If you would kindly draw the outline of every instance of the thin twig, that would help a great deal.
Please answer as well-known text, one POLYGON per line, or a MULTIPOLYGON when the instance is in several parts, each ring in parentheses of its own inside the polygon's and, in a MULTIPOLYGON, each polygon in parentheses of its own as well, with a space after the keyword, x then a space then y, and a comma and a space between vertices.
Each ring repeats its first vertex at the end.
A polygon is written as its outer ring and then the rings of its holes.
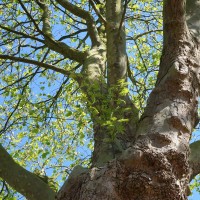
POLYGON ((107 25, 107 21, 106 20, 101 14, 99 10, 96 6, 93 0, 89 0, 90 4, 91 2, 92 7, 98 16, 100 20, 104 23, 105 27, 107 25))
POLYGON ((131 0, 125 0, 124 9, 122 15, 121 20, 118 31, 118 38, 120 36, 120 32, 125 18, 126 10, 128 5, 131 0))

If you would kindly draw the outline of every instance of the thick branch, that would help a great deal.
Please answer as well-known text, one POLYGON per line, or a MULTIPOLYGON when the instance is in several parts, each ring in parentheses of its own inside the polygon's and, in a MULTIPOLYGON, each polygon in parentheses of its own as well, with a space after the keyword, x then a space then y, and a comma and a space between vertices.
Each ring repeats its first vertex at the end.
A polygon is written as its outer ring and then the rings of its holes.
POLYGON ((199 44, 191 38, 186 24, 185 13, 185 0, 165 0, 164 3, 163 13, 164 19, 164 43, 157 83, 148 100, 146 109, 141 118, 138 132, 139 134, 150 133, 152 129, 154 132, 166 135, 170 132, 170 137, 174 137, 178 134, 178 140, 182 143, 186 143, 188 145, 192 130, 195 126, 197 117, 198 97, 198 90, 197 88, 199 83, 197 76, 199 68, 198 69, 199 51, 199 44), (173 135, 171 132, 173 126, 173 135))
POLYGON ((12 158, 2 146, 1 144, 0 147, 0 177, 3 179, 12 187, 17 191, 23 195, 29 200, 54 200, 55 198, 55 194, 53 190, 44 182, 35 175, 32 173, 26 170, 15 162, 12 158))
POLYGON ((40 67, 42 67, 46 69, 50 69, 56 72, 58 72, 65 75, 71 75, 71 73, 63 69, 57 67, 53 65, 48 64, 33 60, 23 58, 19 57, 17 57, 6 55, 0 55, 0 59, 5 59, 6 61, 6 59, 10 60, 15 61, 26 63, 36 65, 40 67))
POLYGON ((82 52, 76 49, 70 47, 63 42, 61 42, 52 40, 47 42, 46 41, 46 45, 52 50, 61 54, 65 57, 78 62, 82 64, 86 58, 87 54, 87 52, 82 52))
POLYGON ((164 60, 164 56, 167 60, 172 59, 180 54, 179 52, 179 48, 181 44, 182 41, 188 41, 190 40, 186 23, 185 12, 185 0, 181 0, 175 1, 176 0, 170 1, 166 0, 164 1, 163 12, 163 34, 164 38, 163 39, 163 60, 161 60, 161 64, 158 76, 158 81, 166 74, 170 67, 170 64, 167 66, 163 63, 171 63, 164 60), (167 49, 172 52, 174 53, 168 56, 165 56, 166 49, 167 49), (177 7, 176 8, 176 9, 173 8, 177 7))
POLYGON ((108 81, 109 85, 117 85, 119 81, 126 78, 127 72, 127 64, 126 43, 126 38, 124 26, 124 21, 122 22, 123 17, 123 13, 122 0, 116 0, 118 1, 110 0, 106 2, 106 19, 109 24, 106 29, 107 39, 107 52, 108 74, 108 81))
POLYGON ((37 3, 43 11, 43 17, 42 15, 43 25, 43 30, 42 30, 46 37, 47 36, 49 37, 52 38, 52 35, 50 23, 49 18, 50 20, 50 15, 48 7, 45 3, 43 3, 38 0, 36 0, 37 3))
POLYGON ((96 26, 95 22, 91 14, 83 9, 72 4, 68 1, 64 0, 56 0, 59 4, 67 10, 71 12, 73 14, 83 19, 85 19, 88 27, 88 32, 90 36, 92 43, 93 47, 95 45, 99 45, 101 43, 96 26))
MULTIPOLYGON (((118 34, 120 24, 122 17, 122 13, 123 9, 120 9, 122 4, 121 0, 116 1, 110 0, 106 2, 106 19, 109 24, 106 28, 107 44, 106 48, 107 52, 108 76, 108 85, 110 93, 103 93, 102 100, 101 101, 98 95, 99 103, 95 101, 98 106, 104 104, 104 105, 100 107, 98 115, 96 113, 93 117, 94 127, 94 149, 92 159, 92 166, 102 166, 108 161, 118 156, 123 150, 127 148, 128 143, 133 140, 134 135, 136 128, 136 122, 138 119, 138 113, 136 108, 130 100, 128 95, 123 94, 123 90, 127 87, 125 83, 127 72, 127 59, 125 37, 124 27, 120 29, 120 37, 118 34), (99 119, 103 119, 109 121, 111 116, 116 118, 118 122, 111 128, 102 125, 99 119), (126 123, 120 122, 120 119, 128 119, 126 123), (106 94, 110 95, 105 103, 105 96, 109 96, 106 94), (123 130, 118 130, 117 126, 121 126, 123 130)), ((92 69, 94 65, 90 65, 90 69, 92 69)), ((96 74, 94 77, 97 78, 96 74)))
POLYGON ((194 143, 190 144, 190 147, 191 153, 189 158, 190 166, 192 170, 190 180, 191 180, 197 175, 200 173, 200 155, 199 157, 200 149, 200 141, 195 141, 197 142, 192 142, 194 143))

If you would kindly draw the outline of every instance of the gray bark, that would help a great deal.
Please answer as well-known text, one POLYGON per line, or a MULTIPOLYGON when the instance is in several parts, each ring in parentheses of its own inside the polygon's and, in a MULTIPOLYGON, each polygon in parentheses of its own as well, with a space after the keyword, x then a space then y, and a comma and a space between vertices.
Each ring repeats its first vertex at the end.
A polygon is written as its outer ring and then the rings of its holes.
POLYGON ((199 17, 200 9, 200 2, 197 0, 187 0, 186 2, 187 22, 188 26, 190 30, 195 36, 196 38, 200 39, 200 15, 199 17))
MULTIPOLYGON (((199 46, 199 19, 198 15, 199 5, 198 0, 187 1, 187 17, 185 13, 185 6, 186 0, 164 0, 164 8, 163 12, 164 22, 164 37, 163 50, 157 82, 148 100, 146 108, 139 121, 138 116, 138 111, 127 95, 121 97, 120 92, 125 88, 118 83, 126 80, 127 72, 127 61, 124 22, 124 9, 122 0, 106 0, 106 16, 98 11, 105 26, 106 35, 96 28, 94 19, 91 14, 65 0, 56 0, 61 6, 75 15, 86 20, 88 30, 92 43, 91 49, 87 52, 78 51, 52 38, 51 29, 48 20, 48 11, 47 6, 39 1, 37 3, 43 11, 43 29, 44 43, 51 49, 83 65, 82 73, 76 75, 76 79, 87 98, 88 107, 94 126, 94 149, 92 159, 92 165, 91 169, 85 169, 80 166, 76 167, 56 196, 58 200, 102 200, 106 199, 121 200, 131 199, 148 200, 160 199, 169 200, 187 200, 188 191, 188 183, 194 176, 200 172, 200 161, 198 155, 199 141, 189 146, 191 134, 198 121, 197 113, 200 79, 200 68, 199 61, 200 57, 199 46), (114 140, 110 141, 111 137, 110 129, 106 126, 102 125, 102 121, 110 120, 106 112, 109 108, 113 112, 113 116, 117 118, 129 118, 128 122, 124 124, 124 130, 115 134, 114 140), (108 83, 104 82, 106 73, 108 77, 108 83), (115 111, 119 106, 122 112, 115 111), (109 94, 109 89, 113 87, 113 91, 109 94), (123 111, 129 107, 130 111, 123 111)), ((37 200, 54 199, 54 193, 48 186, 33 174, 24 169, 14 162, 7 152, 0 145, 0 176, 5 180, 15 189, 29 199, 37 200)), ((32 63, 48 69, 52 69, 67 75, 74 76, 52 65, 36 62, 25 59, 2 55, 0 58, 32 63)), ((21 4, 26 13, 26 8, 21 4)))
MULTIPOLYGON (((127 61, 125 37, 125 32, 123 22, 123 14, 124 10, 122 4, 122 0, 118 1, 107 1, 106 12, 106 35, 104 32, 104 25, 99 29, 99 33, 101 41, 89 51, 84 63, 82 72, 79 81, 82 90, 86 95, 88 99, 88 108, 92 116, 94 135, 94 149, 92 157, 92 166, 101 166, 110 160, 118 156, 127 146, 128 140, 130 142, 133 137, 136 127, 136 122, 138 119, 138 111, 130 100, 128 96, 120 97, 120 91, 124 89, 124 86, 120 86, 119 82, 122 80, 126 80, 127 72, 127 61), (102 123, 110 119, 111 112, 114 112, 113 116, 126 118, 130 119, 128 123, 124 124, 125 128, 124 133, 117 134, 117 137, 113 141, 111 130, 106 126, 102 126, 102 123), (129 108, 131 109, 119 115, 116 111, 120 100, 125 102, 120 105, 122 110, 129 108), (106 73, 108 77, 108 83, 105 82, 105 77, 106 73), (111 87, 114 87, 114 92, 109 91, 111 87), (108 71, 106 72, 106 60, 108 71), (96 112, 93 112, 95 108, 96 112)), ((105 13, 99 13, 103 15, 105 13)))
MULTIPOLYGON (((146 109, 139 122, 137 132, 137 138, 135 142, 133 141, 132 146, 123 151, 119 157, 110 161, 102 167, 92 167, 88 172, 80 171, 79 176, 72 177, 70 182, 64 186, 57 195, 57 199, 62 200, 88 200, 113 199, 123 200, 128 199, 153 200, 158 199, 173 200, 186 200, 189 193, 188 184, 189 183, 191 170, 189 162, 189 142, 193 128, 195 127, 198 118, 197 112, 199 89, 199 69, 200 71, 199 61, 200 57, 199 52, 199 42, 189 30, 186 23, 185 10, 185 0, 165 0, 163 13, 164 17, 164 41, 159 73, 156 85, 149 98, 146 109)), ((115 68, 117 71, 119 66, 117 62, 112 62, 117 64, 115 68)), ((197 158, 194 154, 192 158, 197 158)))

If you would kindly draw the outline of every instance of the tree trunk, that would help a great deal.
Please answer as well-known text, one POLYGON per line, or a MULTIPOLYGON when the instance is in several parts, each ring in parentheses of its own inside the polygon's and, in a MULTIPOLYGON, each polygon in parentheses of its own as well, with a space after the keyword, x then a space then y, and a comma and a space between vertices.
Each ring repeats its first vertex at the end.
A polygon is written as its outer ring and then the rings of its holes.
MULTIPOLYGON (((189 147, 189 140, 191 136, 192 130, 195 126, 197 118, 197 110, 199 81, 199 67, 198 60, 200 59, 199 50, 199 43, 189 31, 186 24, 185 17, 185 0, 164 0, 164 38, 163 53, 161 58, 160 69, 156 85, 149 98, 146 109, 141 118, 137 130, 137 140, 132 142, 132 146, 123 151, 119 151, 120 156, 112 160, 100 167, 94 167, 89 170, 86 170, 80 167, 73 172, 66 183, 61 189, 57 196, 58 200, 98 200, 102 199, 125 200, 129 199, 152 200, 158 199, 173 200, 183 200, 187 199, 188 191, 188 184, 190 177, 190 168, 188 163, 189 147)), ((117 60, 124 51, 118 51, 120 46, 114 41, 116 48, 115 55, 109 54, 110 72, 117 70, 116 76, 120 74, 119 79, 124 77, 120 71, 122 69, 126 70, 126 65, 121 65, 117 60)), ((116 14, 113 10, 110 11, 109 1, 107 4, 107 20, 112 15, 116 14)), ((109 46, 115 49, 112 43, 116 36, 117 31, 115 29, 113 37, 109 39, 109 46)), ((105 135, 105 130, 97 126, 97 130, 105 135)), ((113 31, 108 29, 107 36, 111 37, 113 31)), ((110 85, 118 79, 115 77, 114 79, 110 78, 110 85)), ((107 156, 109 157, 110 148, 107 148, 103 155, 107 152, 107 156)), ((98 154, 101 155, 101 150, 98 154)))
MULTIPOLYGON (((164 33, 163 50, 160 62, 160 66, 156 84, 149 97, 146 108, 139 120, 137 109, 127 93, 123 93, 126 89, 128 57, 126 51, 126 34, 124 25, 125 11, 129 0, 106 0, 105 4, 100 1, 90 1, 91 5, 99 4, 94 10, 103 22, 98 28, 92 14, 66 0, 57 0, 57 2, 74 15, 85 20, 91 40, 91 49, 86 52, 82 52, 74 49, 62 42, 54 40, 48 20, 50 16, 47 5, 40 1, 35 1, 43 11, 42 19, 43 23, 43 33, 45 45, 49 48, 72 60, 76 61, 83 67, 81 73, 71 73, 52 65, 18 57, 1 55, 0 58, 23 62, 36 65, 59 72, 76 80, 84 94, 85 101, 93 123, 94 139, 94 148, 91 161, 91 168, 84 168, 80 166, 76 166, 56 196, 56 200, 160 200, 186 200, 189 193, 188 185, 190 180, 199 173, 200 164, 199 151, 199 141, 194 143, 189 147, 191 134, 198 121, 198 116, 197 112, 200 81, 200 54, 199 25, 200 19, 199 14, 200 4, 197 0, 187 1, 187 18, 185 12, 186 0, 164 0, 163 11, 163 27, 164 33)), ((33 174, 24 169, 13 160, 2 146, 0 146, 0 176, 19 192, 29 199, 54 199, 55 193, 46 183, 33 174), (37 185, 32 189, 29 185, 37 185)), ((19 0, 21 7, 26 11, 24 4, 19 0)))

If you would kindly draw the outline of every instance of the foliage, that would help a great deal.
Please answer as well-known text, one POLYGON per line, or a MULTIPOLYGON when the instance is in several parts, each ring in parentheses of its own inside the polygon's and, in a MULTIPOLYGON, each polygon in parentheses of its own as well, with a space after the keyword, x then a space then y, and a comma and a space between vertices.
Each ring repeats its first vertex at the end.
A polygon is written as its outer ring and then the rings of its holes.
MULTIPOLYGON (((96 109, 88 105, 85 94, 81 92, 81 90, 71 74, 71 76, 64 75, 54 71, 30 64, 8 60, 0 60, 1 67, 0 80, 0 92, 1 96, 0 103, 0 141, 3 145, 17 162, 31 171, 39 170, 42 174, 47 175, 59 185, 66 179, 72 168, 78 164, 85 166, 90 165, 91 150, 93 149, 93 135, 91 115, 91 109, 96 109)), ((131 0, 126 9, 125 19, 127 47, 127 54, 129 58, 128 81, 119 83, 119 85, 128 85, 127 89, 122 90, 122 96, 129 95, 136 105, 142 114, 147 98, 155 83, 162 46, 162 3, 152 0, 143 0, 141 1, 131 0)), ((0 44, 0 54, 6 54, 55 65, 70 72, 77 73, 82 71, 82 65, 71 59, 69 59, 46 46, 43 42, 44 38, 39 30, 43 29, 42 17, 43 11, 36 1, 23 1, 26 10, 23 7, 21 1, 15 0, 2 0, 0 4, 0 36, 2 40, 0 44), (27 15, 26 11, 33 17, 35 22, 27 15)), ((49 8, 49 23, 51 26, 52 35, 56 40, 61 41, 74 48, 82 51, 86 51, 91 48, 91 42, 87 30, 86 21, 64 9, 55 1, 50 0, 45 0, 49 8)), ((123 128, 122 124, 126 122, 126 118, 112 116, 112 110, 108 110, 104 121, 104 125, 112 129, 113 134, 117 131, 123 132, 123 128)), ((97 26, 100 24, 98 16, 92 7, 90 1, 80 0, 72 0, 71 3, 90 12, 93 17, 97 26)), ((11 188, 2 180, 0 184, 2 188, 0 197, 6 199, 16 199, 11 188)), ((105 99, 109 99, 109 96, 116 88, 110 88, 109 95, 105 99)), ((103 4, 98 4, 97 9, 104 9, 103 4)), ((120 106, 117 112, 121 113, 120 106)))

